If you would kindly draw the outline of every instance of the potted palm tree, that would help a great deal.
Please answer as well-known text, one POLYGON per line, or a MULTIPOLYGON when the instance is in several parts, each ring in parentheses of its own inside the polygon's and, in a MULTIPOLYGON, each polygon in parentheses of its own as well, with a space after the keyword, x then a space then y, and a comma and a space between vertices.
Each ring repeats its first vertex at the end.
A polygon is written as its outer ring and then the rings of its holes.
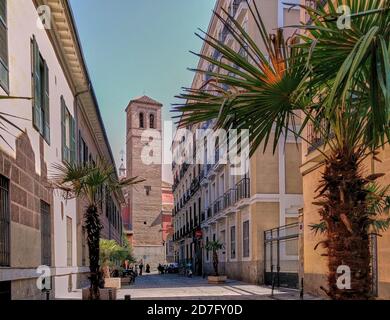
POLYGON ((225 283, 227 279, 227 277, 219 274, 219 261, 218 252, 224 248, 223 244, 217 240, 213 241, 211 241, 206 243, 205 249, 212 252, 213 260, 214 275, 212 276, 208 276, 208 282, 211 284, 218 284, 225 283))
POLYGON ((98 300, 101 298, 99 286, 101 282, 102 278, 99 261, 100 257, 100 237, 102 226, 98 209, 100 202, 104 200, 100 191, 104 185, 110 194, 120 192, 123 187, 135 184, 144 181, 136 177, 127 179, 118 180, 114 167, 103 161, 97 163, 90 163, 82 164, 66 162, 53 165, 56 172, 52 178, 52 184, 55 189, 62 191, 64 199, 71 199, 76 198, 84 200, 86 203, 84 218, 85 226, 87 234, 87 241, 89 253, 90 281, 90 287, 84 296, 91 300, 98 300))
POLYGON ((327 288, 322 288, 331 299, 367 299, 371 297, 371 279, 369 233, 381 233, 389 227, 390 219, 385 214, 388 201, 387 187, 379 188, 375 181, 383 175, 378 173, 364 174, 364 159, 377 160, 378 149, 388 144, 390 140, 389 119, 390 111, 390 49, 390 10, 389 1, 330 1, 318 2, 317 9, 301 6, 309 14, 312 24, 293 27, 303 28, 304 32, 286 43, 281 28, 271 35, 266 29, 255 1, 248 3, 249 10, 258 28, 256 33, 261 36, 265 51, 258 44, 226 10, 223 16, 215 14, 242 49, 237 52, 210 34, 199 35, 208 45, 221 53, 223 60, 200 54, 198 56, 218 68, 193 71, 209 75, 208 88, 188 88, 179 96, 184 102, 177 104, 173 110, 180 113, 180 124, 184 126, 215 119, 217 128, 232 129, 249 129, 251 156, 262 143, 265 150, 271 142, 274 151, 288 133, 303 140, 314 150, 318 151, 323 166, 322 175, 315 204, 319 206, 320 222, 311 226, 313 231, 323 233, 325 240, 319 244, 325 248, 328 262, 327 288), (342 290, 337 287, 337 268, 341 265, 348 265, 351 270, 351 290, 342 290), (341 15, 337 10, 336 3, 350 7, 351 28, 340 29, 337 22, 341 15), (309 123, 323 144, 310 142, 304 133, 309 123), (300 126, 294 125, 300 117, 300 126))

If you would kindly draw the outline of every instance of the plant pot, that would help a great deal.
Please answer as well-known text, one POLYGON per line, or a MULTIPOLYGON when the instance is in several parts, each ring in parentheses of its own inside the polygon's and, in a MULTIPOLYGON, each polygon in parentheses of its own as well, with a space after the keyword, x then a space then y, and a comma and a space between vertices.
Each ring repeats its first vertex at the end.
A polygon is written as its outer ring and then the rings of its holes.
POLYGON ((104 281, 104 288, 110 288, 121 289, 121 278, 105 278, 104 281))
MULTIPOLYGON (((99 289, 100 295, 100 300, 116 300, 117 298, 117 289, 115 288, 106 288, 102 289, 99 289)), ((90 288, 85 288, 83 289, 82 290, 82 300, 90 300, 90 288)))
POLYGON ((208 276, 208 283, 211 284, 224 284, 226 282, 227 278, 227 276, 208 276))

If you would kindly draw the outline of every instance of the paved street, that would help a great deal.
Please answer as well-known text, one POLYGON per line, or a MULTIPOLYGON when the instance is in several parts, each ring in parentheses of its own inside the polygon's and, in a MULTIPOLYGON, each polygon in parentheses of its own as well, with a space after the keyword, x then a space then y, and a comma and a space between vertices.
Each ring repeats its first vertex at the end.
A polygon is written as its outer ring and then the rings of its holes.
MULTIPOLYGON (((299 299, 299 292, 294 290, 274 291, 274 297, 271 296, 271 289, 267 287, 253 285, 237 281, 229 280, 224 285, 211 285, 207 283, 207 279, 200 277, 187 278, 182 275, 170 275, 172 274, 162 275, 153 274, 137 277, 136 284, 130 287, 119 290, 118 295, 118 299, 124 299, 124 295, 131 295, 131 299, 151 300, 155 299, 174 300, 180 299, 183 300, 200 300, 204 299, 217 300, 266 300, 275 299, 290 300, 299 299)), ((305 297, 305 299, 313 299, 310 297, 305 297)))

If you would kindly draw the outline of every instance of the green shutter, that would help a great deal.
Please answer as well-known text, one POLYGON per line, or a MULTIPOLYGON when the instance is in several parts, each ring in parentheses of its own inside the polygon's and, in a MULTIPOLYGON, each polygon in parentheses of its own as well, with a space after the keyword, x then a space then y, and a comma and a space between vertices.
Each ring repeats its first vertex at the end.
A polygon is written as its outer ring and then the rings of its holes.
POLYGON ((0 17, 3 21, 6 26, 7 24, 7 0, 0 0, 0 17))
POLYGON ((66 119, 66 108, 64 99, 61 96, 61 134, 62 140, 62 161, 66 161, 68 160, 67 156, 66 137, 66 127, 65 123, 66 119))
POLYGON ((75 120, 74 118, 70 116, 69 118, 70 120, 69 129, 70 127, 70 162, 74 163, 75 161, 76 163, 76 127, 75 120))
POLYGON ((44 117, 43 122, 44 128, 43 126, 44 138, 46 142, 50 144, 50 114, 49 93, 49 70, 47 65, 45 61, 44 66, 44 96, 43 111, 44 117))
POLYGON ((41 92, 40 69, 40 58, 38 45, 36 41, 35 37, 33 37, 32 44, 32 75, 33 97, 33 125, 38 131, 42 133, 41 104, 41 92))
POLYGON ((9 86, 8 63, 8 43, 7 20, 7 15, 6 0, 0 0, 0 85, 8 92, 9 86))

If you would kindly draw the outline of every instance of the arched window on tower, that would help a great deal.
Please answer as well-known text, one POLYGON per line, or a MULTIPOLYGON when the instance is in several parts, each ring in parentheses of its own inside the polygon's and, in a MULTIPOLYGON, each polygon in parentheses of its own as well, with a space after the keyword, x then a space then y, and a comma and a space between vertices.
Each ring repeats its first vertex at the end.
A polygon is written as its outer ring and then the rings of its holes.
POLYGON ((139 126, 140 128, 144 128, 144 114, 141 112, 139 115, 139 126))
POLYGON ((151 129, 155 129, 155 118, 154 114, 150 114, 149 118, 150 117, 149 121, 150 119, 150 127, 151 129))

